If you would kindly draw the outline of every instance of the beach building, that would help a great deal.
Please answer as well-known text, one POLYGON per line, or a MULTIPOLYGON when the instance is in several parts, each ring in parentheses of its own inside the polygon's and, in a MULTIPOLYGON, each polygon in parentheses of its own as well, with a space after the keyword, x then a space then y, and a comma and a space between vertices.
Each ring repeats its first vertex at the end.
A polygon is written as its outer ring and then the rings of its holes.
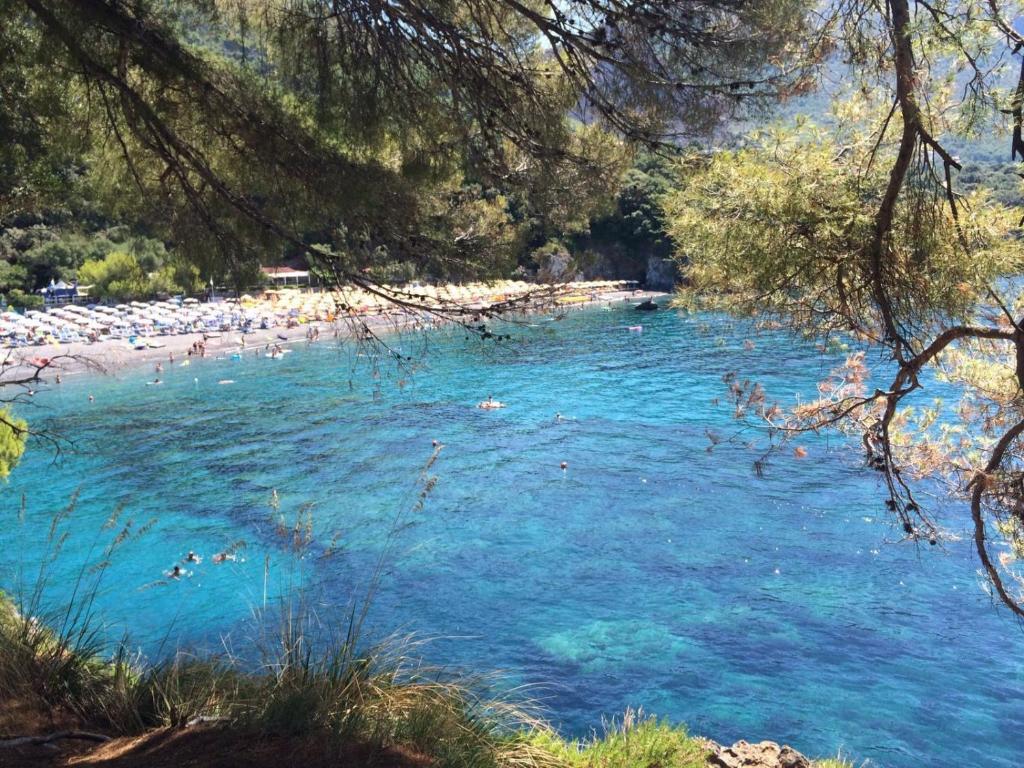
POLYGON ((58 306, 75 302, 79 297, 79 289, 77 281, 70 284, 63 281, 55 282, 51 280, 50 285, 39 290, 47 306, 58 306))
POLYGON ((261 271, 269 282, 276 287, 293 286, 307 286, 311 284, 310 273, 308 270, 300 270, 285 266, 273 267, 262 266, 261 271))

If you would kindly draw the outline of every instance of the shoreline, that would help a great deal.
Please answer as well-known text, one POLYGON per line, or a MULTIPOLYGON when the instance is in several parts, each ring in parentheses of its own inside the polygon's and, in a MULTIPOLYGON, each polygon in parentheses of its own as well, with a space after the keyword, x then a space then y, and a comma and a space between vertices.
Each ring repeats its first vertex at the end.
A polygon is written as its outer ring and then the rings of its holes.
MULTIPOLYGON (((123 339, 107 339, 98 342, 26 347, 11 351, 9 371, 30 369, 38 366, 30 361, 48 357, 49 363, 40 369, 39 385, 55 385, 56 376, 77 378, 88 374, 111 376, 119 372, 159 363, 176 366, 190 359, 189 352, 194 343, 206 337, 206 355, 198 359, 212 359, 228 353, 249 352, 268 345, 284 347, 310 342, 305 335, 309 328, 319 329, 321 340, 353 338, 363 325, 378 337, 409 330, 420 331, 454 324, 454 320, 443 321, 420 313, 386 310, 378 313, 342 317, 332 321, 313 321, 291 327, 278 326, 242 333, 237 330, 212 333, 193 333, 150 337, 146 340, 158 345, 138 350, 123 339)), ((601 306, 656 300, 670 295, 665 291, 611 291, 594 298, 567 304, 552 302, 524 308, 507 316, 529 316, 557 311, 566 312, 601 306)), ((471 319, 476 311, 467 307, 464 314, 471 319)))

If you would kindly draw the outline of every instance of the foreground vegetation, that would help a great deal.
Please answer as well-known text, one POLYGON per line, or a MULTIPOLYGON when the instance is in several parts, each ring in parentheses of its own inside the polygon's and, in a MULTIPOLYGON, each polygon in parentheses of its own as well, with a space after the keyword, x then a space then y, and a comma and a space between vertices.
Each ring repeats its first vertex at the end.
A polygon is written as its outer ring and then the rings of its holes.
MULTIPOLYGON (((134 736, 159 728, 198 729, 219 733, 225 742, 238 736, 288 739, 298 745, 313 745, 319 754, 373 763, 385 760, 394 765, 397 755, 421 765, 482 768, 524 766, 575 768, 702 768, 710 755, 706 741, 641 713, 629 712, 619 721, 607 724, 603 736, 579 742, 563 740, 534 715, 531 707, 488 695, 486 679, 448 680, 418 664, 404 652, 410 648, 394 642, 361 650, 355 632, 318 648, 298 626, 290 621, 252 669, 233 659, 196 657, 183 654, 150 666, 122 650, 105 658, 86 614, 56 618, 64 627, 58 631, 17 610, 9 599, 0 597, 0 712, 0 737, 28 736, 23 729, 41 721, 109 737, 134 736)), ((826 768, 849 765, 843 761, 825 760, 815 765, 826 768)))

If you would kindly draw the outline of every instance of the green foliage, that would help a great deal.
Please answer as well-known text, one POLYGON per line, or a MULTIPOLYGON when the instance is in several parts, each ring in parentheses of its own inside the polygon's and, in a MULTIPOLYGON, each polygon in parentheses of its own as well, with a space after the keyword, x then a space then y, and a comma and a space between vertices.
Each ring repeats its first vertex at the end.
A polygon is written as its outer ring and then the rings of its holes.
POLYGON ((201 291, 202 285, 198 268, 189 264, 179 261, 168 265, 148 274, 147 293, 152 296, 162 297, 180 294, 192 295, 201 291))
POLYGON ((40 295, 32 293, 27 293, 20 289, 10 289, 6 295, 6 300, 9 306, 26 310, 33 309, 41 309, 44 305, 44 299, 40 295))
MULTIPOLYGON (((812 54, 795 66, 791 55, 811 4, 801 0, 760 0, 719 9, 690 9, 662 0, 606 16, 575 0, 554 15, 539 6, 484 0, 442 5, 422 0, 368 14, 362 2, 343 2, 327 17, 302 4, 292 10, 265 3, 55 3, 50 0, 1 0, 4 98, 1 104, 0 229, 55 214, 89 217, 147 232, 200 270, 203 279, 245 288, 261 258, 301 255, 312 242, 331 245, 330 274, 345 277, 394 274, 396 261, 414 265, 405 273, 458 279, 506 275, 539 244, 588 232, 591 219, 611 213, 631 149, 622 137, 649 141, 680 126, 704 130, 719 117, 804 85, 812 54), (572 118, 586 103, 586 120, 572 118)), ((50 244, 25 261, 34 289, 110 252, 81 254, 50 244)), ((645 232, 648 202, 641 179, 621 201, 630 231, 645 232)), ((116 250, 133 252, 147 275, 163 267, 163 254, 134 251, 110 235, 116 250)))
MULTIPOLYGON (((137 256, 123 251, 113 251, 101 260, 90 260, 81 265, 78 271, 78 277, 81 284, 88 287, 90 298, 98 300, 113 300, 122 301, 195 291, 199 287, 198 269, 188 264, 168 264, 148 274, 137 256)), ((151 254, 145 257, 152 264, 154 258, 151 254)))
POLYGON ((677 726, 628 710, 620 722, 615 722, 605 729, 604 737, 582 742, 568 742, 547 731, 538 732, 532 739, 533 744, 550 753, 569 768, 705 768, 710 752, 700 739, 689 736, 684 726, 677 726))
MULTIPOLYGON (((174 293, 184 290, 194 293, 199 283, 198 270, 174 252, 169 252, 162 241, 133 232, 126 226, 106 227, 91 231, 80 222, 68 222, 60 215, 39 217, 39 222, 26 227, 0 227, 0 292, 10 305, 32 309, 42 307, 44 302, 36 292, 56 280, 70 282, 78 279, 78 270, 87 262, 100 263, 114 251, 130 254, 146 274, 153 273, 152 284, 142 293, 174 293)), ((95 265, 88 274, 89 279, 96 278, 95 265)))
POLYGON ((79 270, 79 278, 83 286, 88 286, 90 296, 100 300, 113 299, 121 301, 140 298, 148 294, 148 279, 137 259, 129 253, 114 251, 103 259, 86 261, 79 270))
MULTIPOLYGON (((877 159, 869 172, 870 135, 855 132, 835 138, 807 126, 794 132, 778 130, 755 136, 749 149, 690 156, 680 164, 679 187, 666 198, 667 229, 677 244, 691 296, 739 311, 768 310, 818 329, 877 329, 880 325, 872 289, 872 261, 869 247, 887 179, 885 163, 877 159), (837 155, 836 144, 845 146, 837 155)), ((1021 265, 1021 246, 1010 235, 1017 223, 1017 215, 978 190, 967 197, 958 221, 924 184, 910 188, 897 205, 882 278, 899 320, 922 333, 952 319, 970 319, 994 278, 1015 272, 1021 265), (962 243, 969 245, 971 258, 964 258, 962 243)))
POLYGON ((1024 207, 1024 190, 1022 186, 1021 172, 1017 164, 1003 161, 993 162, 974 161, 966 163, 956 179, 963 189, 970 191, 984 189, 989 191, 993 199, 1004 205, 1012 207, 1024 207))
POLYGON ((6 294, 13 290, 19 290, 25 285, 28 279, 28 270, 23 266, 0 260, 0 294, 6 294))
POLYGON ((8 408, 2 408, 0 412, 0 480, 5 480, 23 455, 28 434, 28 427, 27 422, 14 416, 8 408))
POLYGON ((75 279, 77 269, 87 261, 94 261, 102 259, 116 247, 111 241, 102 236, 91 236, 72 233, 44 241, 30 248, 18 257, 18 261, 28 270, 33 290, 47 286, 52 281, 70 281, 75 279))
POLYGON ((648 255, 663 258, 671 256, 672 244, 665 230, 665 219, 662 207, 662 199, 672 187, 675 179, 672 161, 662 156, 647 152, 641 152, 631 168, 625 172, 618 187, 614 211, 591 221, 589 236, 584 242, 591 243, 621 244, 642 254, 645 262, 648 255))

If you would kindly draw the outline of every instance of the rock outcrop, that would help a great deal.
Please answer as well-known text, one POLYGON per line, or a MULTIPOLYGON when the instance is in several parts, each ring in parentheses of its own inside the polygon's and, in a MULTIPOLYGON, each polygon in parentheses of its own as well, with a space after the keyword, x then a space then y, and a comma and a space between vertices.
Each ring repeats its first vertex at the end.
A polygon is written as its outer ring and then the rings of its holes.
POLYGON ((730 746, 723 746, 713 742, 709 744, 713 753, 707 764, 716 768, 813 768, 810 760, 800 753, 788 746, 781 746, 774 742, 768 741, 752 744, 741 740, 730 746))
POLYGON ((646 272, 644 280, 645 287, 649 290, 670 291, 674 290, 679 281, 679 268, 675 260, 663 258, 652 255, 647 258, 646 272))

